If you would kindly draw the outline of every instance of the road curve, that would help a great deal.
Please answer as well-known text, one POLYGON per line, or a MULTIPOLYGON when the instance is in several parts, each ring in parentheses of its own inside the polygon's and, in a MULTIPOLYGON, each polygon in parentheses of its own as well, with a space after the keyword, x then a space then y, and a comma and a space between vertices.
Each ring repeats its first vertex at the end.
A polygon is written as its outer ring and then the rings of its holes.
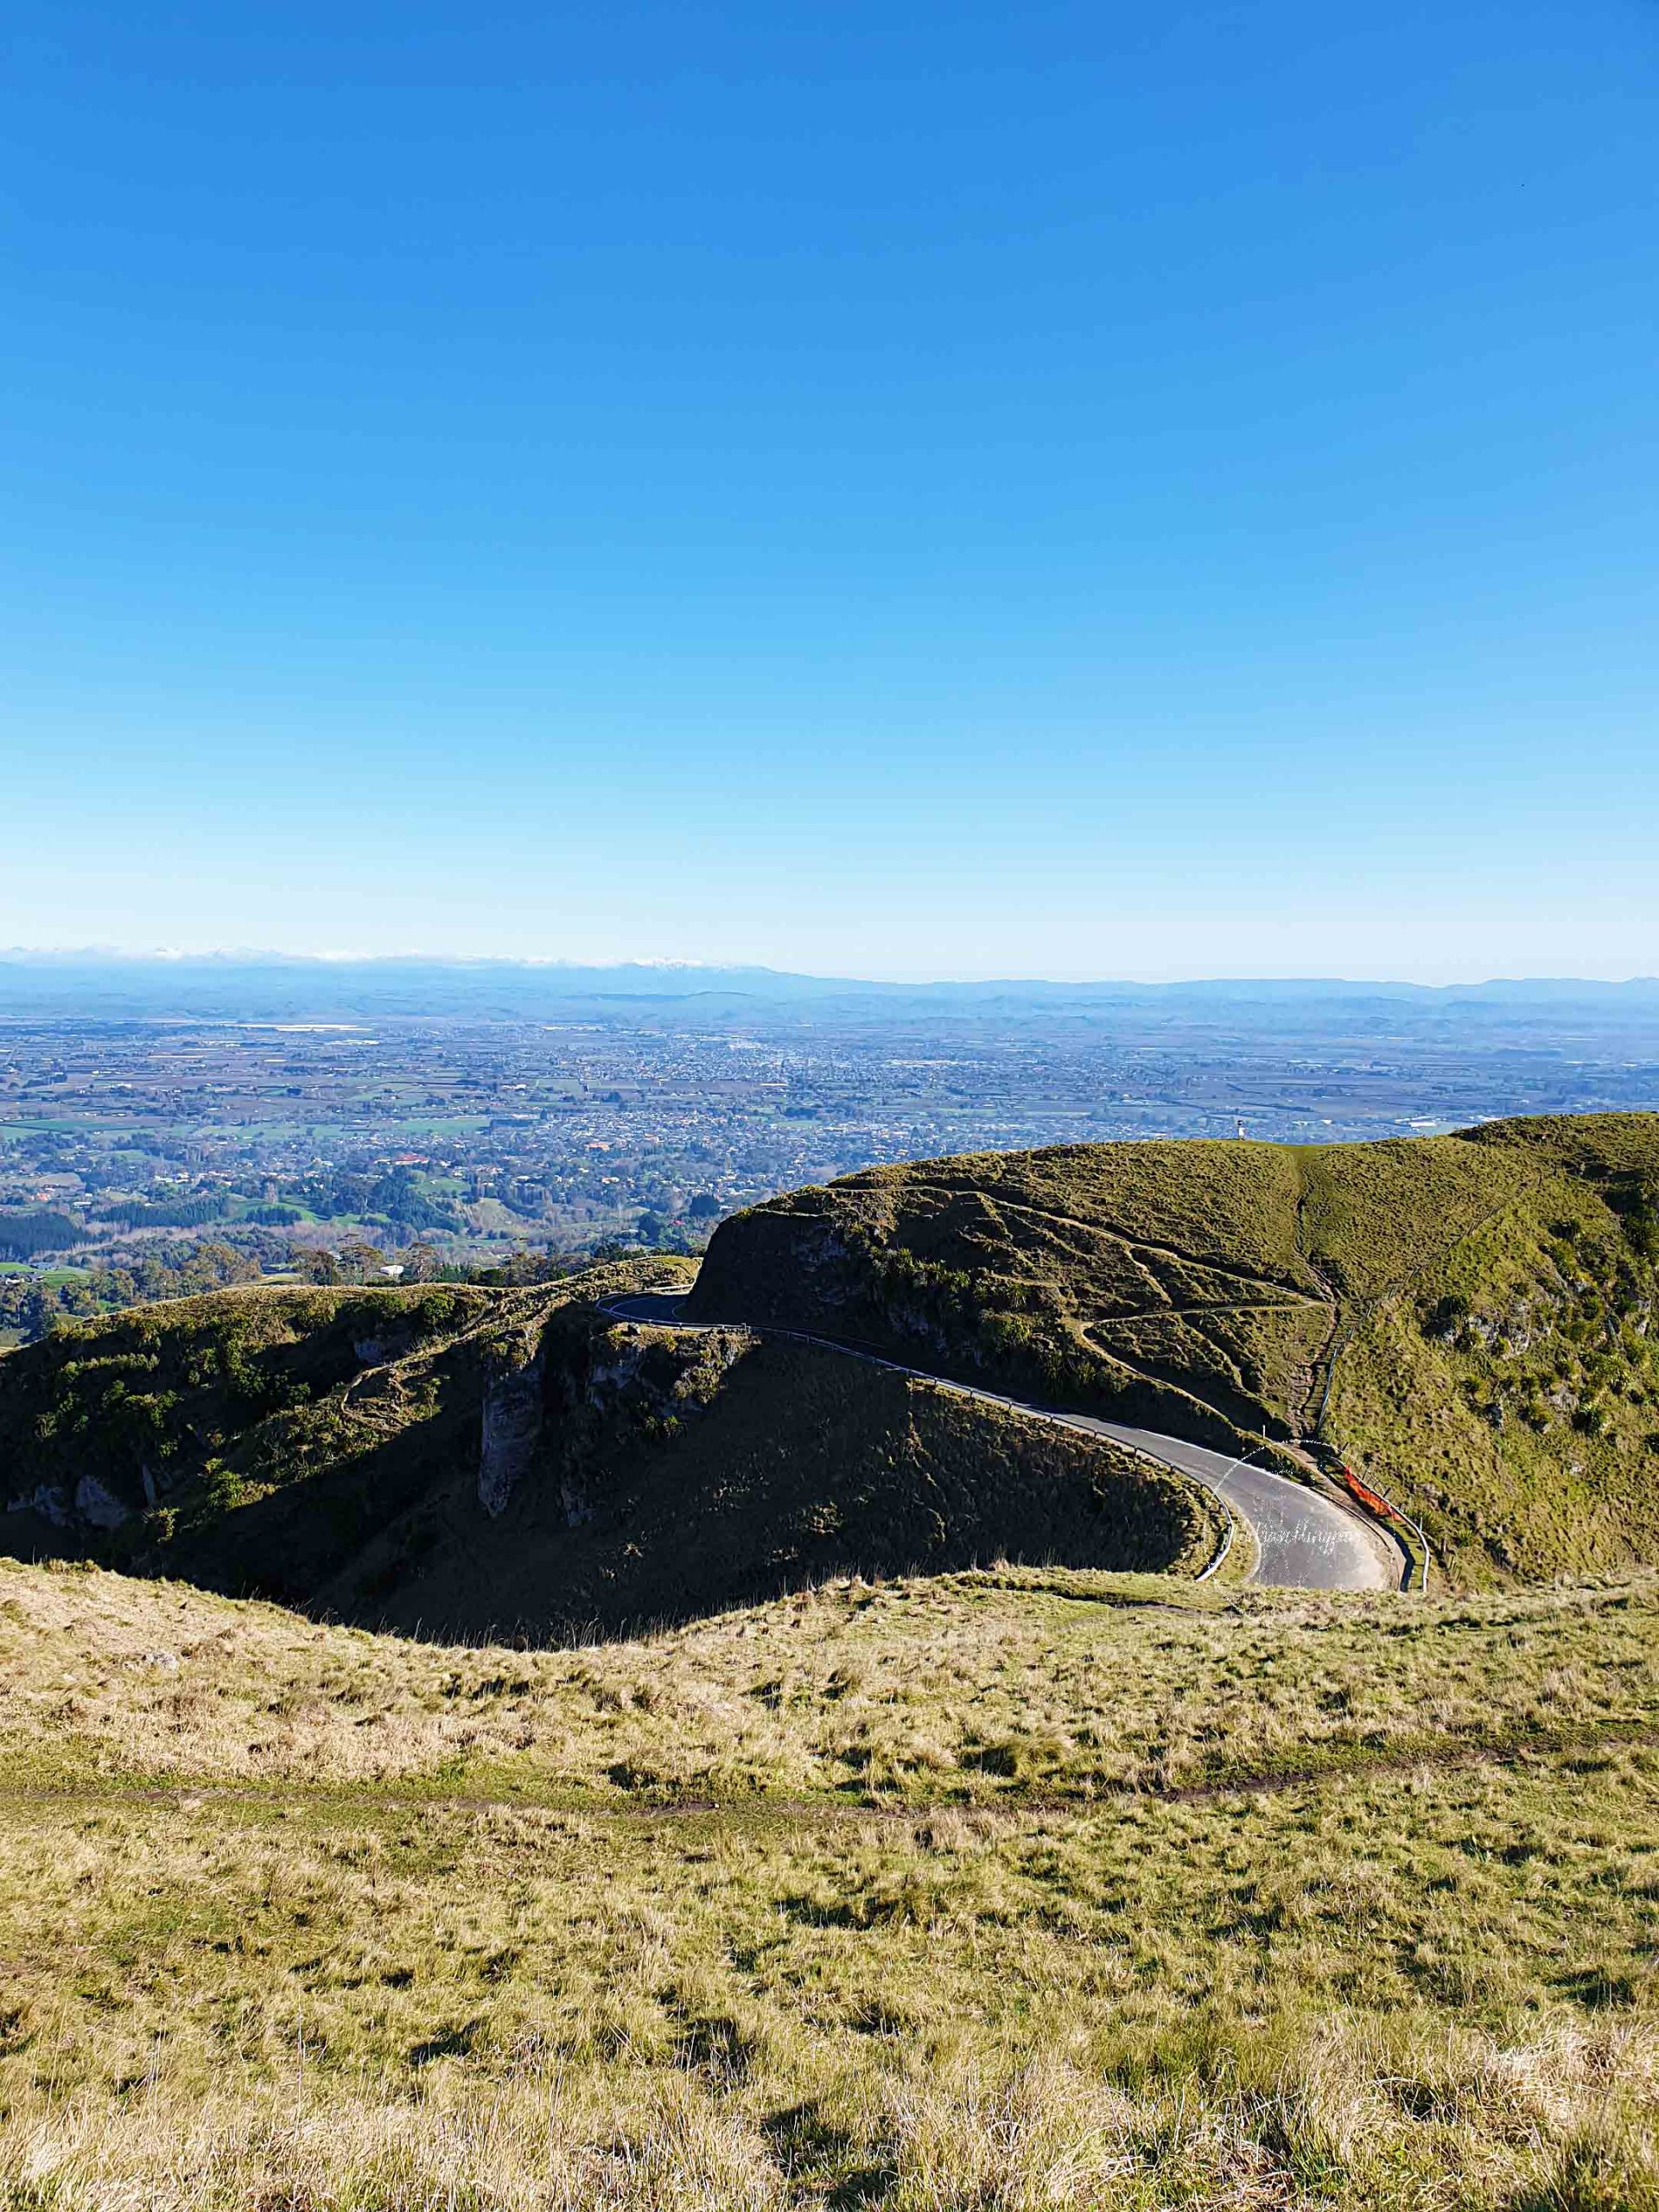
MULTIPOLYGON (((1370 1591, 1400 1588, 1404 1559, 1385 1536, 1330 1499, 1290 1479, 1186 1440, 1081 1414, 1058 1411, 940 1376, 805 1332, 765 1328, 757 1332, 817 1345, 1055 1424, 1107 1437, 1144 1456, 1189 1476, 1219 1495, 1254 1538, 1257 1561, 1249 1580, 1262 1586, 1334 1591, 1370 1591)), ((721 1326, 720 1323, 681 1319, 685 1293, 652 1293, 607 1301, 601 1309, 617 1319, 685 1328, 721 1326)))

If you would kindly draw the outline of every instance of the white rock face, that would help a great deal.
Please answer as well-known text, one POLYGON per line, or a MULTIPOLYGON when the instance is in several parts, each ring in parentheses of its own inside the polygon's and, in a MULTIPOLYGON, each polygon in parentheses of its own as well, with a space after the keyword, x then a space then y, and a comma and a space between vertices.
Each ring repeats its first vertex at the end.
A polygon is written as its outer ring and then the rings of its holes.
POLYGON ((7 1510, 13 1512, 35 1511, 54 1526, 63 1528, 68 1525, 70 1516, 69 1498, 66 1491, 60 1487, 42 1484, 32 1493, 18 1497, 11 1501, 7 1510))
POLYGON ((378 1365, 403 1358, 413 1349, 415 1339, 413 1332, 406 1330, 392 1330, 383 1333, 366 1335, 353 1340, 353 1348, 354 1356, 364 1366, 378 1365))
POLYGON ((92 1527, 106 1530, 119 1527, 130 1517, 130 1510, 95 1477, 88 1475, 81 1478, 76 1486, 73 1497, 75 1510, 81 1518, 92 1527))
POLYGON ((77 1522, 103 1530, 115 1529, 132 1517, 131 1510, 98 1478, 90 1475, 80 1478, 72 1495, 63 1485, 41 1484, 34 1491, 11 1499, 5 1509, 9 1512, 33 1511, 54 1527, 67 1529, 77 1522))
POLYGON ((484 1510, 493 1518, 505 1510, 535 1450, 543 1426, 543 1365, 539 1357, 524 1367, 499 1372, 487 1384, 483 1401, 478 1496, 484 1510))

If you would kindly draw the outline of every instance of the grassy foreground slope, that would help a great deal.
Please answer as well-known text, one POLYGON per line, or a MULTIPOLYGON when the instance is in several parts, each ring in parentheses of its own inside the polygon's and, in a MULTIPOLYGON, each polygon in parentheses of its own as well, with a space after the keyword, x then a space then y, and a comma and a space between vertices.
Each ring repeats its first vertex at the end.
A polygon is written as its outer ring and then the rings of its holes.
POLYGON ((1190 1141, 1079 1147, 882 1167, 770 1202, 721 1225, 693 1292, 693 1311, 870 1342, 903 1357, 1211 1441, 1266 1436, 1295 1444, 1322 1439, 1421 1517, 1453 1575, 1472 1581, 1659 1559, 1659 1116, 1623 1115, 1512 1121, 1444 1138, 1309 1147, 1190 1141))
POLYGON ((550 1653, 406 1642, 93 1569, 0 1568, 0 2202, 63 2212, 278 2212, 881 2207, 901 2212, 1066 2207, 1480 2208, 1480 2212, 1642 2212, 1658 2204, 1659 1580, 1401 1603, 1023 1570, 831 1586, 633 1642, 550 1653))
POLYGON ((1220 1523, 1203 1493, 1111 1447, 821 1351, 760 1341, 747 1330, 675 1331, 611 1322, 595 1301, 676 1272, 671 1262, 611 1268, 535 1290, 235 1291, 144 1307, 67 1329, 0 1362, 0 1484, 18 1511, 0 1527, 40 1557, 73 1552, 371 1622, 475 1634, 519 1628, 533 1637, 708 1611, 836 1573, 962 1566, 1001 1556, 1192 1573, 1214 1553, 1220 1523))

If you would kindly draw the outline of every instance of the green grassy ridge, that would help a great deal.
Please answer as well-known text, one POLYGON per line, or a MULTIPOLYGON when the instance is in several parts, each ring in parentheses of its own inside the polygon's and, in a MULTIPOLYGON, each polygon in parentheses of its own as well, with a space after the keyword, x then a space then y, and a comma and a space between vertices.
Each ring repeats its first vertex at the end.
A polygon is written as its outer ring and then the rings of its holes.
POLYGON ((526 1290, 429 1285, 359 1290, 258 1288, 156 1304, 55 1332, 0 1369, 0 1454, 14 1497, 39 1503, 11 1528, 32 1531, 37 1556, 64 1549, 355 1619, 435 1633, 521 1631, 533 1641, 734 1605, 839 1573, 962 1567, 1003 1557, 1193 1573, 1215 1554, 1223 1524, 1201 1491, 1117 1449, 812 1348, 758 1343, 748 1332, 677 1331, 613 1323, 600 1303, 621 1293, 684 1279, 686 1262, 621 1262, 526 1290), (480 1471, 490 1425, 509 1433, 493 1487, 480 1471))
MULTIPOLYGON (((541 1535, 558 1548, 563 1621, 620 1626, 745 1604, 854 1571, 949 1570, 1000 1557, 1194 1573, 1215 1554, 1221 1522, 1206 1495, 1099 1439, 1077 1435, 810 1347, 651 1330, 633 1333, 674 1375, 667 1413, 632 1416, 626 1403, 605 1406, 576 1438, 556 1495, 545 1486, 526 1499, 514 1538, 541 1535)), ((399 1592, 386 1620, 404 1628, 478 1612, 466 1599, 469 1570, 451 1524, 421 1580, 399 1592)), ((546 1616, 545 1567, 510 1554, 495 1561, 490 1590, 498 1620, 546 1616)))
POLYGON ((1310 1147, 1206 1141, 1071 1147, 882 1167, 769 1202, 721 1225, 693 1293, 691 1311, 865 1342, 916 1364, 1224 1446, 1255 1438, 1324 1442, 1423 1522, 1442 1571, 1469 1583, 1659 1559, 1659 1116, 1642 1114, 1514 1119, 1450 1136, 1310 1147))
POLYGON ((15 1355, 0 1373, 0 1446, 16 1495, 42 1483, 70 1492, 89 1476, 134 1512, 164 1497, 163 1521, 129 1530, 128 1543, 153 1542, 213 1527, 249 1497, 304 1476, 351 1424, 353 1389, 370 1370, 430 1370, 464 1346, 474 1361, 505 1346, 556 1301, 453 1285, 353 1289, 255 1286, 144 1304, 113 1315, 71 1324, 15 1355))
POLYGON ((257 1286, 148 1304, 60 1328, 0 1367, 0 1457, 14 1500, 54 1491, 59 1513, 21 1517, 38 1551, 61 1550, 302 1598, 413 1502, 429 1483, 477 1466, 481 1397, 490 1375, 512 1368, 563 1307, 641 1287, 665 1272, 650 1266, 594 1269, 569 1283, 522 1292, 438 1284, 351 1288, 257 1286), (113 1529, 87 1526, 80 1487, 89 1478, 127 1518, 113 1529))

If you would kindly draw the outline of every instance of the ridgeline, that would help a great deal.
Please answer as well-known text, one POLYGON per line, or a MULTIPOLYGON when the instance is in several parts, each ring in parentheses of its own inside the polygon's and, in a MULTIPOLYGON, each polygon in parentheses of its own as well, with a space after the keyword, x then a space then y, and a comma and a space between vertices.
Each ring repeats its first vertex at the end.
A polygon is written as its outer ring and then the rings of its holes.
POLYGON ((0 1548, 35 1558, 79 1556, 372 1624, 461 1636, 514 1632, 537 1642, 711 1612, 839 1574, 944 1571, 1000 1559, 1194 1573, 1217 1550, 1220 1517, 1198 1488, 1119 1449, 822 1350, 763 1340, 747 1329, 677 1330, 613 1321, 600 1301, 689 1278, 689 1263, 670 1259, 602 1266, 534 1290, 431 1286, 358 1290, 246 1288, 151 1305, 66 1327, 0 1361, 0 1471, 8 1503, 0 1548))
POLYGON ((884 1166, 776 1199, 731 1219, 716 1232, 688 1308, 692 1314, 793 1328, 868 1346, 919 1366, 1221 1446, 1266 1436, 1293 1446, 1324 1446, 1421 1520, 1452 1578, 1480 1582, 1659 1560, 1659 1116, 1638 1114, 1513 1120, 1445 1137, 1307 1147, 1248 1142, 1172 1141, 1071 1147, 884 1166))
POLYGON ((369 1623, 461 1635, 511 1629, 537 1640, 708 1612, 844 1573, 939 1572, 995 1560, 1192 1573, 1216 1548, 1217 1512, 1194 1486, 1119 1449, 765 1331, 786 1327, 885 1353, 918 1369, 1228 1447, 1272 1439, 1285 1469, 1344 1461, 1423 1522, 1447 1579, 1472 1586, 1659 1563, 1659 1116, 1628 1115, 1496 1122, 1455 1136, 1356 1145, 1160 1142, 1068 1147, 882 1167, 771 1201, 720 1227, 685 1308, 697 1329, 618 1322, 603 1307, 624 1293, 687 1284, 691 1263, 666 1257, 601 1267, 534 1290, 435 1285, 364 1290, 255 1288, 164 1302, 68 1326, 0 1361, 0 1483, 7 1549, 35 1558, 79 1555, 369 1623))

